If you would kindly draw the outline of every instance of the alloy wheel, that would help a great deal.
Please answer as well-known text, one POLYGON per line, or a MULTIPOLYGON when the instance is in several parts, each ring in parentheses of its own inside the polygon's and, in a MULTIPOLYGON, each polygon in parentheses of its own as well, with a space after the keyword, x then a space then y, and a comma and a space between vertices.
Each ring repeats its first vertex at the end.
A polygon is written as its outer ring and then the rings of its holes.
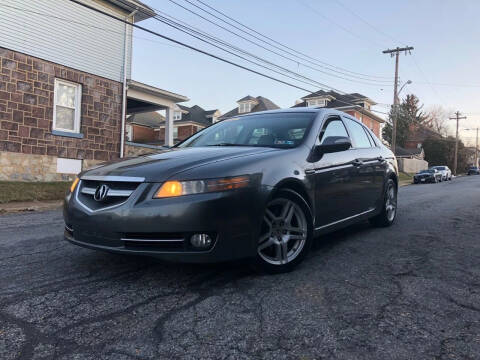
POLYGON ((395 218, 397 203, 397 199, 396 195, 395 186, 392 182, 389 182, 387 190, 385 206, 387 218, 390 223, 395 218))
POLYGON ((307 219, 304 212, 301 207, 291 200, 283 198, 278 198, 271 201, 267 206, 263 220, 261 235, 259 239, 257 250, 260 257, 268 263, 275 265, 281 265, 289 263, 298 257, 304 247, 307 240, 307 219))

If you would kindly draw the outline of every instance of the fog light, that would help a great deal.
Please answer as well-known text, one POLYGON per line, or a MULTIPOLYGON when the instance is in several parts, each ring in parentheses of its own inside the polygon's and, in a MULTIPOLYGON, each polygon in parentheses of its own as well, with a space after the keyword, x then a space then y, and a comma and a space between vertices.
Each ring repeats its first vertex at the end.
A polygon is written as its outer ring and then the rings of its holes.
POLYGON ((212 238, 207 234, 195 234, 191 236, 190 241, 192 245, 193 246, 197 248, 207 248, 211 246, 212 242, 212 238))

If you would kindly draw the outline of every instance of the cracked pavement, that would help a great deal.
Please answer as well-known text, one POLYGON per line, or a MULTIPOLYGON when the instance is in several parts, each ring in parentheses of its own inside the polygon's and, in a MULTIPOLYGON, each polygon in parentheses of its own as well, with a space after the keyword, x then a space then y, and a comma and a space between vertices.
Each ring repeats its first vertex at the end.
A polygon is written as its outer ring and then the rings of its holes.
POLYGON ((63 222, 59 210, 0 216, 0 359, 353 359, 478 359, 480 350, 480 177, 462 177, 446 183, 403 187, 399 192, 399 211, 396 223, 388 229, 374 229, 365 223, 319 238, 311 254, 294 272, 275 276, 257 274, 242 262, 212 265, 192 265, 164 263, 150 258, 132 257, 98 252, 71 245, 63 240, 63 222))

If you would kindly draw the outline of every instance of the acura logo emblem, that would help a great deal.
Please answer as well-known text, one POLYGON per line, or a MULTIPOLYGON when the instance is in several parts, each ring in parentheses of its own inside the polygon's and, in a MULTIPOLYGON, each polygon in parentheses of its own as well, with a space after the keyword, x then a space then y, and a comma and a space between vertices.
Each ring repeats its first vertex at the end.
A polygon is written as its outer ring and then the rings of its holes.
POLYGON ((99 201, 104 201, 107 196, 109 189, 109 188, 107 185, 103 184, 99 186, 98 186, 95 192, 94 196, 94 200, 99 201))

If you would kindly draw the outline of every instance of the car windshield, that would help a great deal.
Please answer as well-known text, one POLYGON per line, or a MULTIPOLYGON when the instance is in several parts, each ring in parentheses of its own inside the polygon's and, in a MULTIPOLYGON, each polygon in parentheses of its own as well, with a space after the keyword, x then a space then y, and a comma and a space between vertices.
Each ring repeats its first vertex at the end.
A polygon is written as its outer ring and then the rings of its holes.
POLYGON ((286 112, 284 113, 256 114, 233 118, 222 121, 207 128, 177 145, 179 147, 229 146, 251 146, 285 148, 292 148, 301 144, 308 133, 316 113, 308 112, 286 112))
POLYGON ((433 169, 442 170, 446 170, 446 168, 442 166, 436 166, 438 167, 434 167, 433 169))
POLYGON ((426 170, 420 171, 420 174, 425 173, 435 173, 435 170, 433 169, 428 169, 430 170, 426 170))

